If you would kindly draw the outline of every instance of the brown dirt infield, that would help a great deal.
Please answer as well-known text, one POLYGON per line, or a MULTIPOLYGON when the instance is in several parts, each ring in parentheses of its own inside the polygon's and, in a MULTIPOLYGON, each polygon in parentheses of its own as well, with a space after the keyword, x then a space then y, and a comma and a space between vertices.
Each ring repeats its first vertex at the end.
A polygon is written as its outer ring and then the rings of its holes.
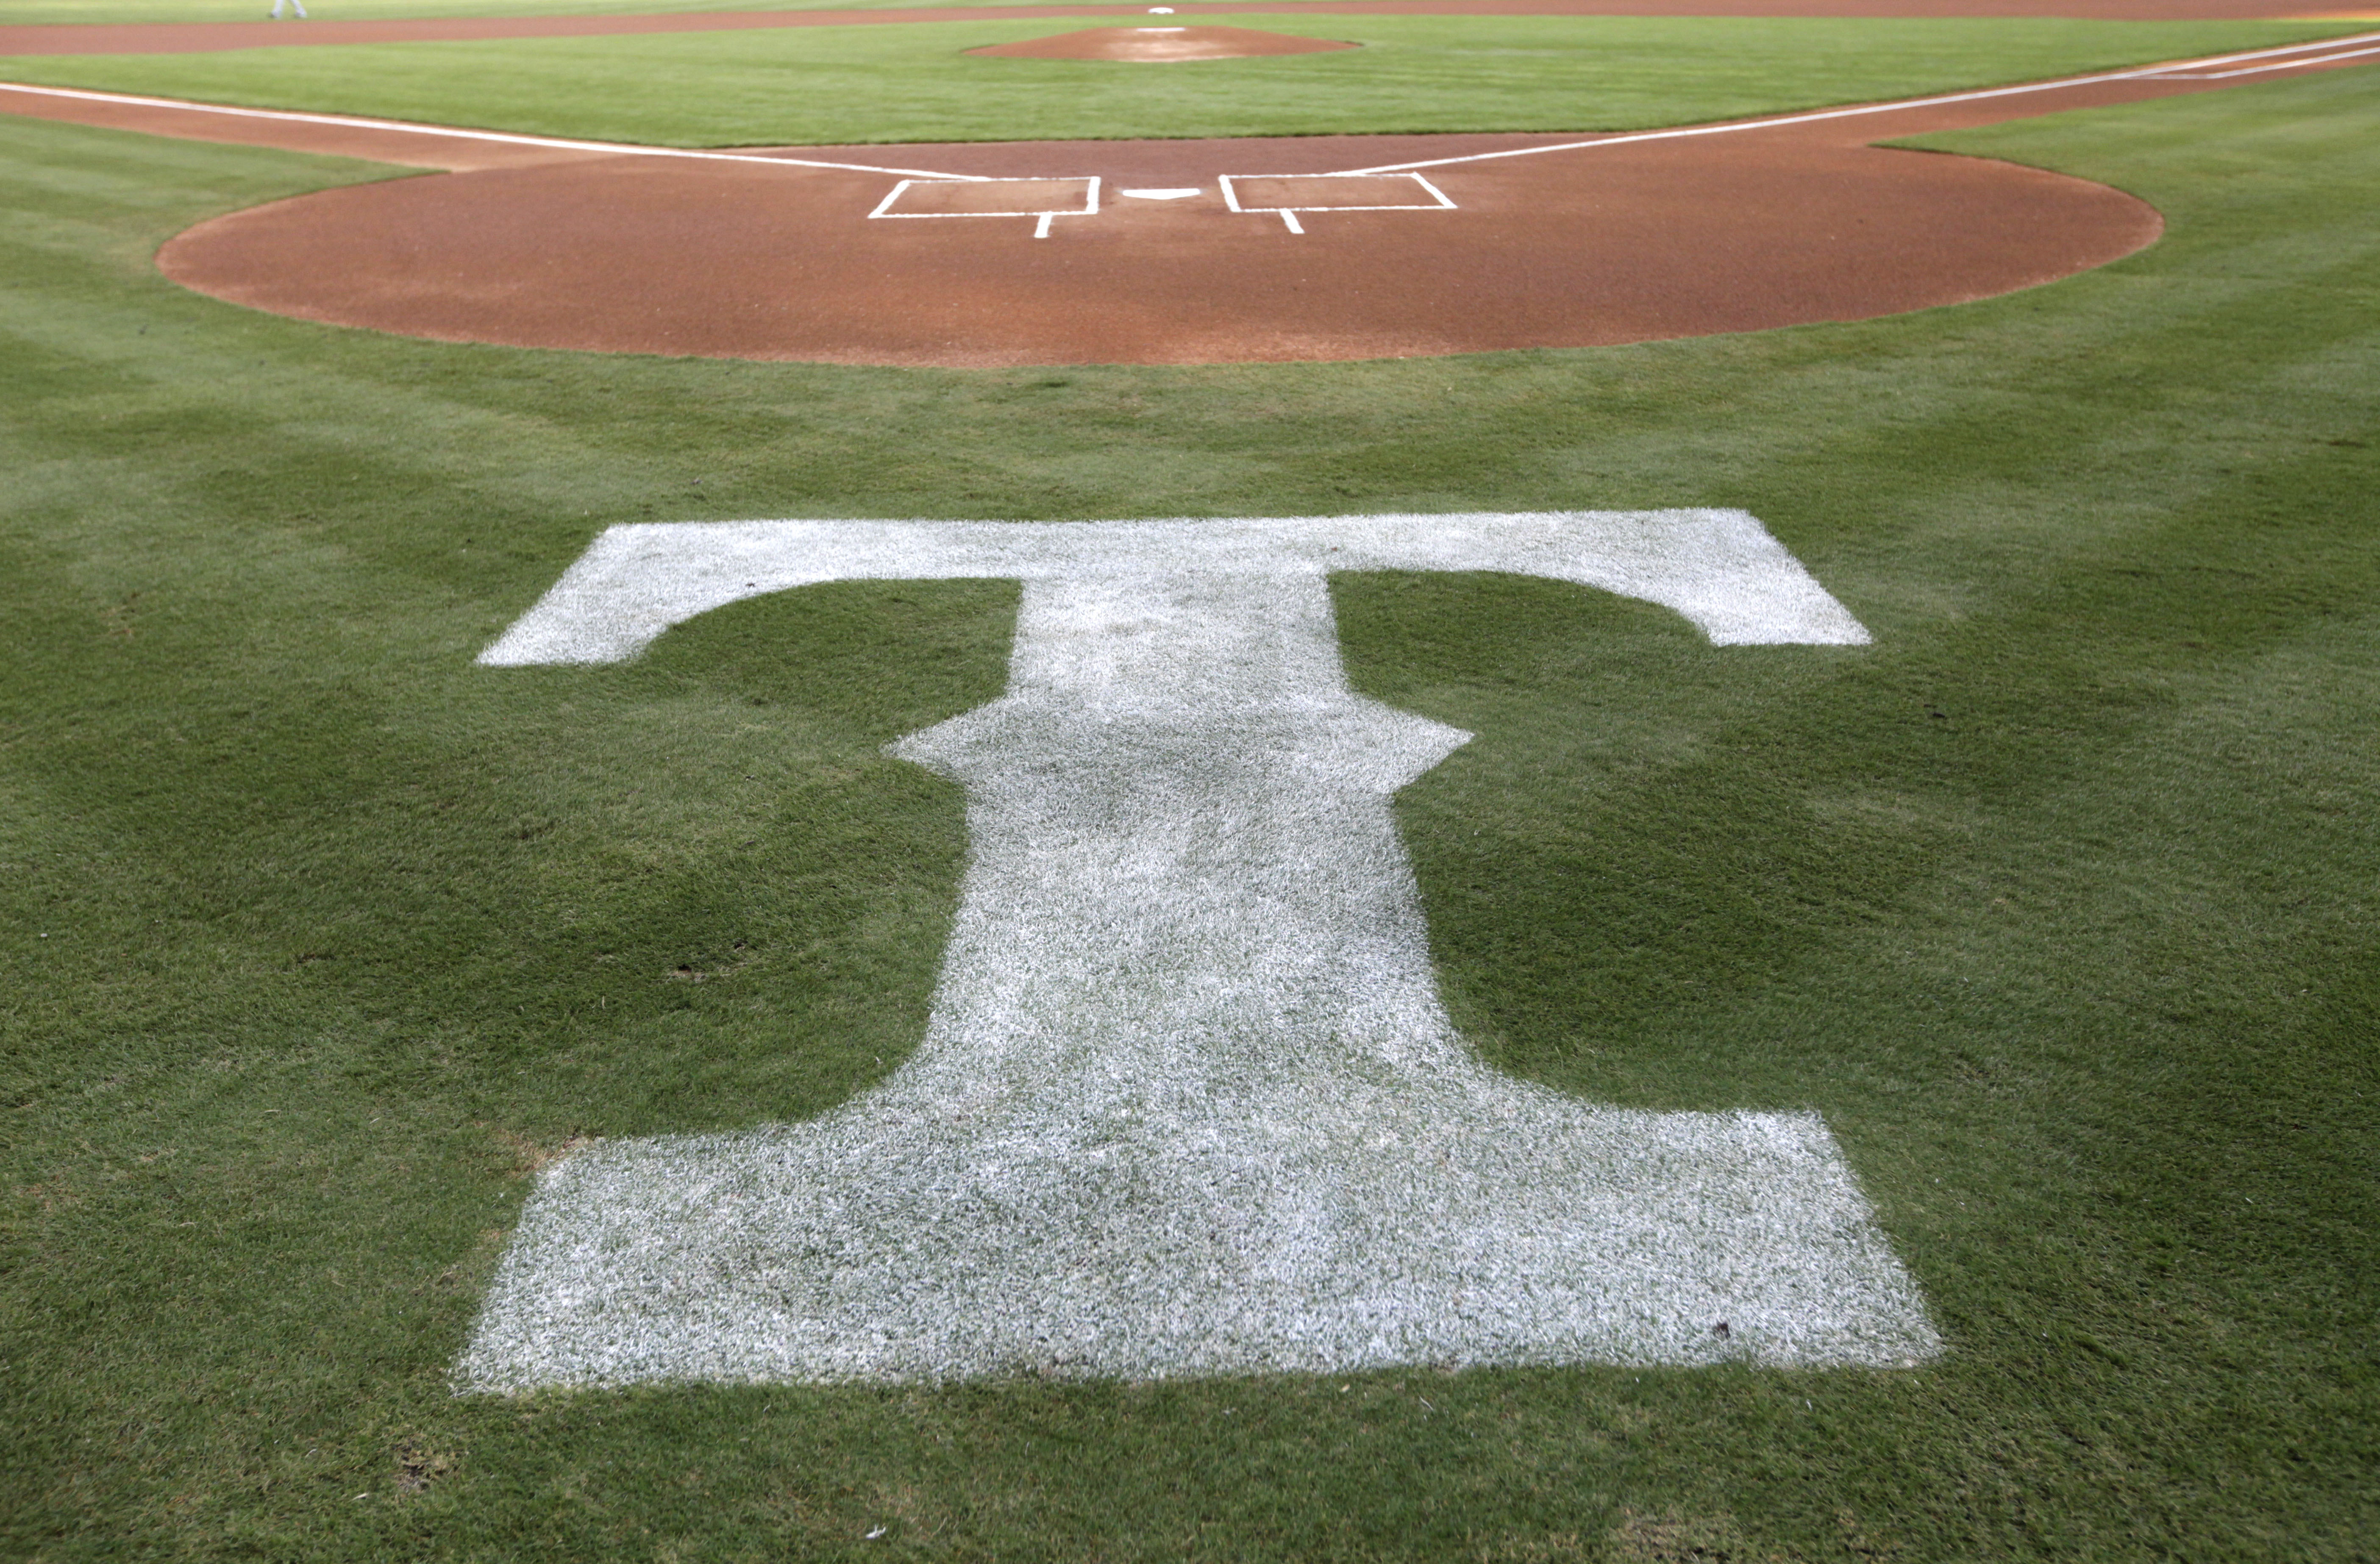
POLYGON ((1038 39, 964 50, 976 56, 1093 61, 1140 64, 1162 64, 1342 51, 1362 47, 1356 43, 1231 27, 1154 26, 1087 29, 1038 39))
POLYGON ((1873 140, 2230 84, 2204 72, 2096 80, 1625 138, 1476 135, 832 148, 722 155, 502 139, 478 133, 0 92, 0 107, 169 134, 254 141, 463 170, 315 192, 203 223, 165 244, 157 260, 166 276, 212 297, 290 316, 443 340, 555 348, 909 366, 986 366, 1339 359, 1591 346, 1866 318, 2002 294, 2106 263, 2154 241, 2162 221, 2145 202, 2093 182, 1993 161, 1877 148, 1873 140))
MULTIPOLYGON (((0 55, 183 53, 251 48, 911 23, 1146 16, 1148 6, 1128 5, 1038 5, 794 11, 736 11, 576 16, 572 15, 189 23, 0 25, 0 55)), ((1181 17, 1270 15, 1665 16, 1916 18, 1961 17, 2057 17, 2147 20, 2306 18, 2352 20, 2360 13, 2325 7, 2319 0, 1262 0, 1256 4, 1176 5, 1181 17)))

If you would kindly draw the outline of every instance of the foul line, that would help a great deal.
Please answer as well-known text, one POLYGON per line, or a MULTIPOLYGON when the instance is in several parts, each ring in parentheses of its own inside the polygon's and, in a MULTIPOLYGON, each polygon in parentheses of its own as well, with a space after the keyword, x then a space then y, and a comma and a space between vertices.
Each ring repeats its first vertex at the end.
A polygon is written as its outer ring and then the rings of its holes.
POLYGON ((2154 79, 2191 79, 2214 80, 2281 69, 2326 65, 2374 55, 2380 55, 2380 44, 2311 59, 2281 61, 2221 71, 2191 71, 2176 67, 2159 72, 2154 79))
MULTIPOLYGON (((1717 124, 1602 136, 1586 139, 1445 158, 1411 160, 1313 176, 1318 177, 1390 174, 1572 151, 1781 127, 2130 80, 2214 79, 2289 68, 2321 66, 2380 54, 2380 33, 2369 33, 2045 81, 1717 124), (2203 68, 2241 65, 2245 68, 2218 71, 2203 68)), ((996 176, 829 161, 650 146, 431 126, 418 123, 313 113, 238 107, 193 101, 0 81, 0 91, 258 119, 608 154, 862 172, 911 178, 990 183, 996 176)), ((1283 214, 1293 232, 1298 231, 1293 216, 1283 214)))
POLYGON ((2314 66, 2380 51, 2380 32, 2053 80, 1713 125, 1612 135, 1585 140, 1445 158, 1402 162, 1337 172, 1348 175, 1379 174, 1649 141, 1755 130, 2062 90, 2100 83, 2168 78, 2175 72, 2267 59, 2275 55, 2339 50, 2345 45, 2372 44, 2375 46, 2317 58, 2284 61, 2228 74, 2314 66))
POLYGON ((247 108, 166 98, 0 82, 0 90, 44 96, 222 115, 236 117, 391 131, 432 137, 631 156, 642 156, 805 167, 975 182, 989 176, 807 159, 659 147, 429 126, 415 123, 333 115, 247 108))

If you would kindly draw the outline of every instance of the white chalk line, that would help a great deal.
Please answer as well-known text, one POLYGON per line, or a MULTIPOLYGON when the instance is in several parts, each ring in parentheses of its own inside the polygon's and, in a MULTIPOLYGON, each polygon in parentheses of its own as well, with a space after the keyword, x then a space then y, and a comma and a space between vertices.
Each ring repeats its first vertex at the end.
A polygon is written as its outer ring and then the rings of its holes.
POLYGON ((1097 215, 1100 209, 1101 176, 969 176, 959 179, 928 178, 904 178, 867 215, 868 219, 915 219, 965 217, 1029 217, 1038 219, 1033 236, 1038 239, 1048 238, 1055 218, 1097 215), (889 210, 907 189, 919 184, 974 183, 1083 184, 1086 188, 1084 204, 1081 208, 993 212, 902 212, 889 210))
MULTIPOLYGON (((1583 140, 1436 159, 1419 159, 1337 172, 1348 175, 1381 174, 1652 141, 1753 131, 2075 88, 2127 80, 2177 79, 2171 73, 2323 50, 2338 51, 2342 45, 2380 44, 2380 32, 2071 78, 1755 119, 1607 136, 1583 140)), ((2321 58, 2287 61, 2256 69, 2279 69, 2318 66, 2349 55, 2336 54, 2321 58)))
POLYGON ((939 180, 981 182, 988 176, 819 160, 671 148, 441 127, 358 116, 249 108, 158 97, 0 81, 0 90, 41 96, 212 114, 233 117, 397 132, 429 137, 623 155, 793 166, 892 175, 939 180))
POLYGON ((1451 210, 1457 205, 1434 185, 1418 173, 1385 176, 1410 177, 1434 199, 1434 202, 1273 206, 1245 206, 1239 201, 1234 181, 1345 178, 1369 176, 1369 171, 1355 171, 1352 173, 1282 175, 1227 175, 1219 176, 1229 209, 1235 212, 1263 212, 1346 211, 1451 210))
POLYGON ((1341 174, 1305 175, 1242 175, 1219 176, 1220 188, 1230 212, 1280 215, 1289 234, 1304 235, 1305 231, 1299 220, 1298 213, 1318 212, 1455 210, 1457 204, 1419 173, 1404 172, 1386 177, 1410 177, 1435 200, 1436 205, 1425 202, 1362 205, 1336 204, 1315 206, 1243 206, 1233 181, 1342 178, 1366 176, 1341 174))
POLYGON ((2169 71, 2160 73, 2152 79, 2197 80, 2214 80, 2285 69, 2307 67, 2333 64, 2380 54, 2380 44, 2310 59, 2283 61, 2213 72, 2169 71))
MULTIPOLYGON (((2131 80, 2216 79, 2291 68, 2308 68, 2380 54, 2380 33, 2368 33, 2082 76, 1755 119, 1596 137, 1587 139, 1438 159, 1418 159, 1293 177, 1330 177, 1403 174, 1421 169, 1663 140, 1760 130, 2131 80), (2231 71, 2203 68, 2266 61, 2231 71)), ((55 98, 188 111, 233 117, 395 132, 435 138, 609 154, 884 174, 908 180, 996 183, 1002 177, 793 157, 681 149, 453 127, 358 116, 240 107, 170 98, 0 81, 0 91, 55 98)), ((1233 203, 1231 210, 1271 211, 1281 216, 1290 233, 1303 234, 1296 210, 1429 210, 1426 208, 1242 209, 1233 203)), ((1047 237, 1052 216, 1093 214, 1089 212, 1035 213, 1036 237, 1047 237)), ((1007 215, 1003 214, 899 214, 882 211, 890 196, 869 216, 1007 215)), ((1430 186, 1447 209, 1456 204, 1430 186)))

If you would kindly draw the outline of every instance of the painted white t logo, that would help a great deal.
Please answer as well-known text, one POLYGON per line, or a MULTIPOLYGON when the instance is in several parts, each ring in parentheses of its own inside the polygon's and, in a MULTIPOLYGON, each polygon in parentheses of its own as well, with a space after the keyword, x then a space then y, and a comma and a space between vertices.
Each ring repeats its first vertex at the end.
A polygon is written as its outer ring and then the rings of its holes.
POLYGON ((733 1134, 607 1144, 555 1166, 527 1209, 456 1376, 474 1389, 675 1379, 914 1379, 1037 1371, 1128 1376, 1352 1368, 1397 1363, 1908 1363, 1938 1350, 1923 1308, 1815 1113, 1654 1113, 1597 1107, 1488 1070, 1454 1033, 1438 999, 1415 886, 1389 799, 1470 735, 1354 695, 1341 667, 1326 578, 1331 570, 1500 570, 1585 583, 1672 606, 1718 643, 1864 643, 1866 633, 1744 512, 1678 511, 1087 523, 770 522, 614 527, 480 661, 492 665, 619 661, 707 609, 808 583, 852 578, 1015 577, 1024 587, 1007 693, 890 748, 965 784, 972 854, 925 1041, 892 1078, 817 1121, 733 1134))

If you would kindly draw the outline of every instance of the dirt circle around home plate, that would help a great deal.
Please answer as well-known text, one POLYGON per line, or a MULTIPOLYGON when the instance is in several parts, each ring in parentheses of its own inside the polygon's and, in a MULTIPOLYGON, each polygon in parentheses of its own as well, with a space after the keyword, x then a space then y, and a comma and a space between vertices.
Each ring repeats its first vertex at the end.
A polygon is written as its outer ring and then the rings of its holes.
POLYGON ((1221 59, 1266 57, 1352 50, 1363 46, 1355 42, 1291 35, 1234 27, 1151 26, 1087 29, 1036 39, 964 50, 972 56, 1139 64, 1188 63, 1221 59))
POLYGON ((1982 158, 1879 146, 1885 140, 2363 66, 2371 51, 2314 42, 2252 54, 1726 123, 1591 136, 1509 133, 796 148, 738 152, 595 143, 499 132, 0 83, 0 110, 146 132, 424 165, 445 172, 328 189, 212 219, 167 241, 156 260, 168 277, 214 297, 303 319, 442 340, 560 349, 896 366, 980 367, 1338 360, 1590 346, 1859 320, 1985 298, 2063 279, 2155 243, 2164 222, 2144 200, 2085 178, 1982 158))
POLYGON ((167 277, 210 296, 285 315, 429 338, 549 348, 910 367, 1338 360, 1613 344, 1865 318, 1970 300, 2047 282, 2137 250, 2161 232, 2155 209, 2107 186, 2008 163, 1864 146, 1840 134, 1668 139, 1501 157, 1559 138, 1502 135, 844 147, 785 154, 883 169, 600 155, 346 186, 229 214, 180 234, 157 258, 167 277))

